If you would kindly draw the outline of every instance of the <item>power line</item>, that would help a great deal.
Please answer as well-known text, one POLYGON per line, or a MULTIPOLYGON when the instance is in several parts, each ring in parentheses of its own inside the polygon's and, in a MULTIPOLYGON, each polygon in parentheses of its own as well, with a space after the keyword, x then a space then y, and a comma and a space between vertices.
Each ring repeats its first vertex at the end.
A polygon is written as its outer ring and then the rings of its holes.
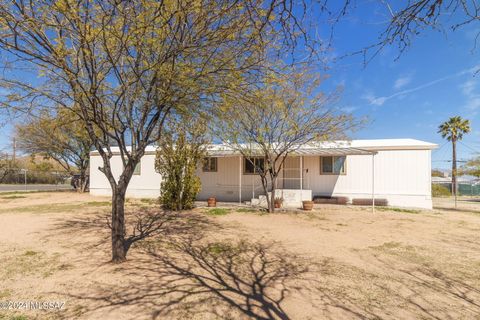
POLYGON ((480 153, 480 151, 477 150, 469 146, 461 141, 459 141, 460 143, 461 144, 471 150, 475 152, 476 153, 480 153))

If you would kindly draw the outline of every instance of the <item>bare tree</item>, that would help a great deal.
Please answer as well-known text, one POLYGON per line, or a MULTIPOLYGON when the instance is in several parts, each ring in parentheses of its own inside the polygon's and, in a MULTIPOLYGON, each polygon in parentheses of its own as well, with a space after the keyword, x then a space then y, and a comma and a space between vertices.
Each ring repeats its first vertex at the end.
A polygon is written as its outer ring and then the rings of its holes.
MULTIPOLYGON (((403 53, 407 48, 411 46, 413 40, 420 34, 429 29, 447 33, 450 31, 455 31, 462 27, 480 22, 480 3, 475 0, 452 0, 448 1, 440 0, 412 0, 396 2, 387 0, 380 0, 379 2, 384 8, 388 18, 385 29, 380 35, 378 41, 360 51, 364 55, 366 62, 374 58, 385 46, 396 45, 399 50, 399 54, 403 53)), ((480 35, 478 29, 474 39, 474 49, 476 48, 478 39, 480 35)), ((344 14, 352 7, 350 1, 346 0, 345 3, 346 8, 344 14)))
POLYGON ((5 66, 13 70, 22 69, 22 75, 15 77, 16 73, 6 72, 0 83, 11 93, 0 101, 0 106, 7 107, 8 112, 19 110, 37 113, 40 108, 64 107, 77 114, 103 160, 103 165, 100 169, 108 179, 112 190, 112 262, 125 261, 128 248, 125 239, 124 205, 127 187, 137 164, 144 154, 146 146, 159 140, 165 120, 174 108, 193 114, 199 108, 213 108, 221 99, 220 93, 237 90, 272 64, 272 59, 284 58, 287 51, 301 61, 304 50, 295 50, 300 43, 302 48, 309 47, 309 56, 319 47, 303 26, 307 7, 290 0, 253 0, 241 1, 223 0, 197 1, 183 0, 166 2, 151 0, 136 1, 94 0, 26 1, 0 1, 0 49, 7 62, 5 66), (113 174, 110 161, 115 152, 122 158, 123 170, 119 177, 113 174), (24 76, 27 72, 41 76, 33 82, 24 76))
POLYGON ((225 104, 218 115, 219 121, 214 131, 229 146, 251 162, 261 179, 268 206, 269 212, 274 212, 275 191, 279 174, 286 159, 290 155, 294 155, 299 148, 306 145, 312 147, 318 146, 320 142, 346 136, 349 131, 357 127, 361 123, 348 114, 342 113, 335 109, 333 104, 337 94, 327 95, 318 92, 319 79, 304 72, 300 72, 283 77, 272 76, 265 79, 265 85, 238 95, 229 96, 224 100, 225 104), (250 159, 255 156, 264 158, 264 166, 259 166, 250 159))

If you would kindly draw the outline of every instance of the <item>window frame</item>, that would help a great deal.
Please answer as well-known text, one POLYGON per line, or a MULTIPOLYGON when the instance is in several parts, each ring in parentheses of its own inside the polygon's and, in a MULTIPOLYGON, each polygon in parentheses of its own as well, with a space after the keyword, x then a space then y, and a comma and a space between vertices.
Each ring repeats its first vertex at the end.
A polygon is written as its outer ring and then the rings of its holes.
POLYGON ((204 157, 202 160, 202 172, 207 172, 205 173, 214 172, 218 172, 218 158, 216 157, 204 157), (212 160, 216 160, 214 161, 215 165, 215 168, 212 170, 210 165, 212 160), (205 162, 206 161, 208 161, 208 165, 206 169, 205 162))
POLYGON ((141 159, 136 165, 133 172, 133 175, 137 175, 135 176, 141 175, 141 159))
POLYGON ((320 156, 320 175, 346 175, 347 173, 347 157, 346 155, 344 156, 320 156), (323 159, 325 158, 332 158, 332 172, 327 172, 323 171, 323 159), (343 170, 340 170, 340 172, 335 172, 335 159, 338 158, 343 158, 345 159, 342 167, 343 170))
POLYGON ((259 172, 255 169, 257 168, 256 161, 258 159, 262 159, 263 161, 263 169, 265 169, 265 157, 259 156, 252 156, 250 157, 243 157, 243 175, 259 175, 259 172), (254 159, 253 164, 254 172, 247 172, 246 170, 246 166, 247 160, 249 163, 253 163, 247 159, 254 159))

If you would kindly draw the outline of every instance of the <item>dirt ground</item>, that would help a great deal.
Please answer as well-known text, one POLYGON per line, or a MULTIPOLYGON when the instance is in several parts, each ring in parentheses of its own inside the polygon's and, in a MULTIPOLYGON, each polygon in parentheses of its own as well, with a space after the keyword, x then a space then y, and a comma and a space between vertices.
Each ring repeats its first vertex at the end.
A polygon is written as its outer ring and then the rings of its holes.
POLYGON ((458 210, 454 210, 451 199, 435 199, 435 210, 423 211, 396 209, 379 209, 373 214, 369 208, 337 206, 323 206, 310 213, 292 212, 269 214, 244 208, 215 209, 199 208, 187 213, 167 213, 160 210, 152 200, 130 200, 127 204, 127 234, 132 241, 127 263, 111 265, 108 221, 109 199, 64 192, 58 193, 0 194, 0 319, 330 319, 471 319, 480 317, 480 203, 471 198, 458 201, 458 210), (32 302, 52 302, 41 310, 32 310, 32 302))

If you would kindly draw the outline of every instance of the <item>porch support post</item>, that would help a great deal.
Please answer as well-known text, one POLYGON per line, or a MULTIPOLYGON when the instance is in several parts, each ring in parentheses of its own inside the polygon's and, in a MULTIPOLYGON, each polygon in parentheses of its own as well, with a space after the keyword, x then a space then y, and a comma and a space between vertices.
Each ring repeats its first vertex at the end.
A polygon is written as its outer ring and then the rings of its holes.
POLYGON ((300 167, 299 165, 300 173, 300 190, 303 190, 303 156, 300 156, 300 167))
POLYGON ((372 213, 375 213, 375 154, 377 153, 372 153, 372 213))
POLYGON ((241 205, 242 201, 242 156, 239 156, 239 202, 241 205))

